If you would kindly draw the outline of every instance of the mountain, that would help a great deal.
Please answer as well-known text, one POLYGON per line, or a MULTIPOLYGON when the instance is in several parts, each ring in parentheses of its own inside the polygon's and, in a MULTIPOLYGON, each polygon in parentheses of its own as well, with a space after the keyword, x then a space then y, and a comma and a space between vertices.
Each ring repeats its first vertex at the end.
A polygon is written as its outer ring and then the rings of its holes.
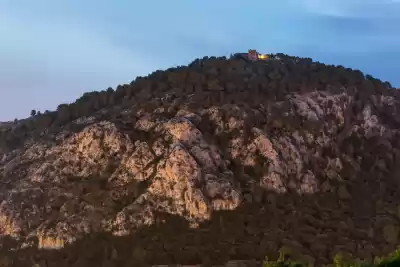
POLYGON ((146 77, 138 77, 131 83, 102 91, 86 93, 74 103, 60 105, 56 111, 50 111, 0 126, 0 266, 144 266, 166 264, 222 264, 230 260, 247 260, 260 261, 266 256, 273 259, 281 248, 300 258, 317 266, 328 263, 337 253, 366 260, 394 251, 399 242, 400 220, 400 92, 389 84, 357 70, 315 62, 310 59, 278 54, 265 61, 250 62, 238 57, 208 57, 197 59, 188 65, 155 72, 146 77))

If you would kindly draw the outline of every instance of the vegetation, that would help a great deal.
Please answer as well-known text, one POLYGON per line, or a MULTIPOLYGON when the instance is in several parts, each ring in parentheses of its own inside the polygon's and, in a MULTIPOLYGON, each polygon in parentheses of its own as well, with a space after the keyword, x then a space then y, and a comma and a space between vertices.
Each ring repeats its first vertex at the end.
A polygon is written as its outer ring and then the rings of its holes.
MULTIPOLYGON (((364 262, 360 260, 345 259, 343 255, 339 254, 333 259, 333 263, 327 266, 332 267, 395 267, 400 266, 400 250, 398 250, 386 257, 375 258, 374 262, 370 263, 364 262)), ((313 266, 313 262, 307 262, 307 260, 293 260, 288 253, 281 249, 279 257, 276 261, 270 261, 266 258, 263 263, 261 267, 306 267, 313 266)))
POLYGON ((365 75, 360 71, 338 66, 326 65, 318 62, 314 62, 309 58, 294 57, 283 54, 276 54, 280 60, 249 62, 233 57, 229 59, 222 57, 206 57, 195 60, 187 66, 181 66, 163 71, 156 71, 145 77, 138 77, 129 84, 118 85, 116 89, 109 88, 105 90, 85 93, 73 103, 59 105, 56 111, 41 113, 35 110, 30 111, 31 118, 20 121, 9 128, 0 130, 0 148, 12 149, 23 144, 26 136, 40 136, 43 131, 52 131, 81 117, 93 116, 103 109, 130 107, 153 101, 154 108, 179 98, 186 101, 190 98, 192 104, 209 106, 227 103, 261 105, 267 96, 279 102, 287 94, 295 91, 332 90, 339 91, 344 90, 358 99, 363 99, 372 94, 397 94, 389 82, 383 82, 369 75, 365 75), (9 144, 2 147, 5 143, 9 144))

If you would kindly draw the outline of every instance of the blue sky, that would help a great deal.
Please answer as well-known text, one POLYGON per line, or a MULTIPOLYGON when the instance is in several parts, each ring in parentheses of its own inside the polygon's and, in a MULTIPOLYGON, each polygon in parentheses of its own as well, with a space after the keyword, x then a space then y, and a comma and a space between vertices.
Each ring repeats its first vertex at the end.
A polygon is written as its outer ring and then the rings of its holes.
POLYGON ((400 0, 282 0, 278 1, 208 0, 173 0, 169 1, 155 0, 140 1, 136 0, 63 0, 0 0, 0 121, 29 116, 30 110, 55 109, 58 104, 73 101, 86 91, 101 90, 131 81, 138 75, 143 76, 154 70, 167 68, 171 66, 187 64, 195 58, 207 55, 228 55, 232 52, 246 51, 250 47, 266 53, 284 52, 291 55, 311 57, 324 63, 337 64, 359 69, 400 87, 400 0))

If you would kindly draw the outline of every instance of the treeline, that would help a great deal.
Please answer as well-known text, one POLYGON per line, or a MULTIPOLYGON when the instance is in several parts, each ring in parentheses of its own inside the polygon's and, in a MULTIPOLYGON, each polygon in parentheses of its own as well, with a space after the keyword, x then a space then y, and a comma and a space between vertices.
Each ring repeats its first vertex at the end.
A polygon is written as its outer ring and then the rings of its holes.
POLYGON ((0 149, 11 149, 23 143, 26 137, 43 135, 45 131, 52 131, 78 118, 86 116, 92 116, 102 109, 119 108, 127 108, 138 105, 153 107, 164 106, 168 109, 174 100, 179 99, 181 103, 190 103, 201 106, 218 105, 228 103, 255 106, 270 101, 280 101, 289 93, 299 91, 304 92, 318 90, 344 91, 360 99, 366 99, 373 94, 396 95, 396 90, 387 82, 383 82, 369 75, 365 75, 360 71, 339 66, 327 65, 317 62, 313 62, 311 58, 292 57, 284 54, 276 54, 277 60, 251 62, 233 57, 205 57, 201 59, 196 59, 187 66, 181 66, 163 71, 156 71, 145 77, 138 77, 129 84, 119 85, 115 90, 111 88, 105 90, 85 93, 72 104, 60 104, 55 111, 47 111, 43 113, 32 110, 31 118, 17 122, 11 127, 5 127, 0 132, 0 149))

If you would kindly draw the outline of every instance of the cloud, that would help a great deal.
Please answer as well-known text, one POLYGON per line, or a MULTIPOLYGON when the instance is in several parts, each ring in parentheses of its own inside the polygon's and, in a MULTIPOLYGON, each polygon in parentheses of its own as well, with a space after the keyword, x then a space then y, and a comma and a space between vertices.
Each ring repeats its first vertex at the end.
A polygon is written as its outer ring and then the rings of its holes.
POLYGON ((308 12, 320 15, 331 16, 335 17, 380 18, 397 18, 400 11, 400 1, 396 0, 337 0, 333 1, 329 0, 296 0, 302 8, 308 12))

